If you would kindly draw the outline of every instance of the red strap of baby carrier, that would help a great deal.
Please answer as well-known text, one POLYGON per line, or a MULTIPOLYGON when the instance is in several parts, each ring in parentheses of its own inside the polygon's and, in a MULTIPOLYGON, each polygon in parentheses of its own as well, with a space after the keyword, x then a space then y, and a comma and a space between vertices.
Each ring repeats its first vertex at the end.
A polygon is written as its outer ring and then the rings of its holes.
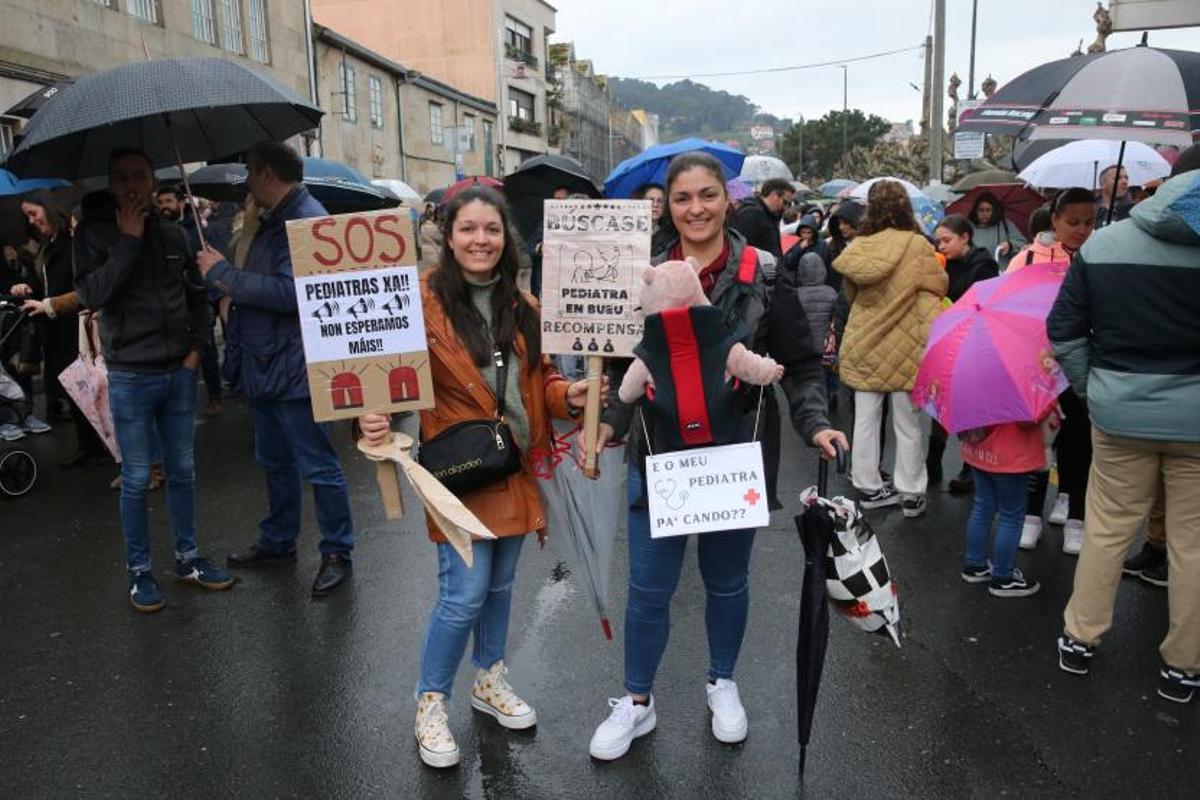
POLYGON ((711 443, 713 439, 705 398, 700 350, 693 328, 689 308, 677 308, 660 312, 666 340, 675 392, 675 399, 680 437, 688 447, 711 443))
POLYGON ((755 248, 747 244, 742 251, 739 262, 737 277, 737 282, 747 285, 752 285, 755 279, 758 262, 757 252, 755 248))

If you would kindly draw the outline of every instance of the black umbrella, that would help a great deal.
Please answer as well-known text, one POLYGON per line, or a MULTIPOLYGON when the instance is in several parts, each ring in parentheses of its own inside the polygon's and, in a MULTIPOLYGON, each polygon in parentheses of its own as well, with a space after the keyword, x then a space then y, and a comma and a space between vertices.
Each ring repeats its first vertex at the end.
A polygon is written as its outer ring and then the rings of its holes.
POLYGON ((42 106, 63 89, 74 82, 70 80, 64 80, 41 88, 27 96, 2 113, 6 116, 12 116, 30 119, 42 106))
MULTIPOLYGON (((826 555, 835 530, 834 513, 829 507, 815 503, 794 518, 805 556, 796 652, 796 679, 798 722, 798 740, 800 748, 799 771, 803 776, 817 697, 827 648, 829 616, 826 583, 826 555)), ((823 497, 828 495, 828 464, 821 458, 818 470, 817 494, 823 497)), ((846 452, 836 443, 838 473, 846 472, 846 452)))
POLYGON ((446 188, 438 188, 432 190, 424 196, 424 201, 427 203, 439 204, 446 191, 446 188))
MULTIPOLYGON (((377 210, 394 207, 400 204, 401 200, 385 188, 365 182, 358 182, 336 177, 305 174, 303 181, 312 195, 332 214, 338 214, 377 210)), ((246 178, 247 172, 245 165, 238 163, 220 163, 203 167, 189 174, 189 183, 195 195, 217 201, 232 201, 241 202, 247 194, 246 178)), ((311 159, 305 159, 306 169, 311 159)))
MULTIPOLYGON (((1062 59, 1033 68, 1004 86, 959 125, 957 131, 1015 135, 1019 143, 1046 140, 1105 139, 1122 141, 1115 167, 1121 170, 1127 141, 1187 147, 1192 144, 1192 132, 1200 129, 1200 53, 1147 47, 1145 35, 1141 46, 1062 59)), ((1117 184, 1115 180, 1107 221, 1112 222, 1117 184)))
POLYGON ((518 230, 527 235, 541 224, 543 213, 542 201, 551 198, 556 189, 565 188, 571 193, 581 193, 593 198, 603 197, 602 193, 580 162, 568 156, 548 154, 534 157, 522 163, 518 169, 504 180, 504 191, 514 215, 518 230))
POLYGON ((198 161, 210 161, 243 151, 262 140, 282 140, 318 126, 322 112, 276 80, 237 62, 216 58, 179 58, 136 62, 87 76, 55 93, 34 115, 23 131, 23 140, 9 157, 6 167, 17 174, 76 179, 105 174, 110 152, 121 147, 137 147, 144 151, 156 167, 198 161))
POLYGON ((1130 140, 1186 147, 1192 143, 1192 131, 1200 130, 1200 52, 1152 48, 1141 46, 1062 59, 1037 66, 1009 82, 959 124, 957 131, 1014 135, 1024 142, 1051 139, 1095 139, 1130 140))

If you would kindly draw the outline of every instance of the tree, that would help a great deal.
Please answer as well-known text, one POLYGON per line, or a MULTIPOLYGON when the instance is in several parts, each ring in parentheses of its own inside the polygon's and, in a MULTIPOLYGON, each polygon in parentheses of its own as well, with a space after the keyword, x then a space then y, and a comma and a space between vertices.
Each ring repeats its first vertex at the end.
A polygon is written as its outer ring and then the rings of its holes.
MULTIPOLYGON (((842 110, 831 111, 818 120, 806 120, 804 124, 803 172, 805 176, 824 179, 841 176, 842 142, 842 110)), ((891 128, 890 123, 881 117, 854 109, 846 113, 847 150, 859 147, 869 150, 874 146, 879 138, 891 128)), ((799 135, 799 124, 795 124, 784 135, 781 148, 781 156, 800 180, 799 135)))
POLYGON ((634 79, 613 78, 610 84, 617 102, 629 109, 644 109, 660 117, 660 138, 665 141, 691 136, 714 138, 731 135, 739 126, 745 126, 755 115, 757 108, 746 97, 712 89, 705 85, 688 80, 682 80, 659 87, 650 82, 634 79))

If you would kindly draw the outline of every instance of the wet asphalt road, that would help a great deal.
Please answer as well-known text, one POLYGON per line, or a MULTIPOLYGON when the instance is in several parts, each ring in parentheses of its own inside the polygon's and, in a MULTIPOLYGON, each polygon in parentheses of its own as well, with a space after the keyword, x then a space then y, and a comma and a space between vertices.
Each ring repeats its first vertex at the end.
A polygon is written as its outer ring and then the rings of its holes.
MULTIPOLYGON (((1130 580, 1121 587, 1117 623, 1087 680, 1057 671, 1053 644, 1074 570, 1056 529, 1020 564, 1044 583, 1042 594, 1027 600, 997 600, 957 578, 968 501, 936 492, 925 518, 909 522, 893 509, 872 514, 902 593, 903 649, 834 620, 804 787, 796 775, 794 651, 801 555, 792 521, 796 491, 814 480, 815 461, 785 432, 785 509, 758 536, 753 560, 751 620, 737 676, 752 728, 743 746, 720 745, 710 736, 703 687, 707 659, 701 583, 691 555, 673 607, 673 633, 655 691, 660 726, 620 761, 603 765, 588 758, 587 739, 608 710, 604 699, 621 693, 625 551, 620 531, 613 577, 615 642, 605 642, 588 600, 551 549, 527 543, 518 577, 508 658, 512 683, 539 711, 537 731, 511 734, 469 708, 471 669, 461 668, 449 717, 463 753, 460 768, 438 772, 421 767, 412 737, 413 691, 425 621, 436 592, 435 559, 418 514, 392 525, 384 520, 369 464, 345 450, 358 535, 353 584, 321 601, 307 595, 319 556, 308 509, 297 566, 242 572, 240 584, 225 594, 164 582, 167 610, 139 616, 127 604, 115 497, 107 468, 67 473, 55 466, 73 441, 66 430, 27 443, 41 456, 45 474, 34 494, 0 504, 0 796, 15 798, 110 797, 755 798, 796 797, 1197 797, 1200 791, 1200 704, 1177 706, 1156 697, 1157 643, 1166 629, 1166 593, 1130 580)), ((197 430, 199 532, 202 550, 217 557, 251 542, 265 501, 262 478, 252 460, 250 422, 237 401, 197 430)), ((162 492, 151 501, 157 565, 170 564, 162 492)))

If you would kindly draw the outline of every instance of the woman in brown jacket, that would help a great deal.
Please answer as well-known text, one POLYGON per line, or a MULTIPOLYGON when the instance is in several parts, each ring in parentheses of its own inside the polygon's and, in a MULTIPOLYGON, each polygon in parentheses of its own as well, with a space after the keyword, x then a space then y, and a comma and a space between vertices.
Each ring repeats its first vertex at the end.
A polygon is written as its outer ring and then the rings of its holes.
MULTIPOLYGON (((445 705, 468 640, 474 633, 472 660, 478 670, 471 698, 472 706, 511 730, 535 726, 535 711, 515 694, 505 679, 504 655, 516 566, 525 535, 535 531, 544 536, 546 521, 531 467, 551 450, 549 417, 574 417, 585 402, 586 382, 567 383, 540 353, 539 317, 534 298, 518 291, 516 280, 520 263, 503 198, 487 187, 473 187, 456 194, 447 208, 440 265, 422 278, 422 296, 436 406, 421 413, 421 434, 426 440, 462 421, 491 418, 496 412, 494 351, 508 353, 504 416, 522 453, 523 469, 500 482, 463 495, 461 499, 498 538, 472 542, 474 566, 468 568, 431 520, 427 522, 431 539, 438 543, 439 591, 422 651, 415 733, 422 762, 437 768, 457 764, 460 753, 447 724, 445 705)), ((387 441, 389 420, 385 415, 366 415, 359 421, 364 436, 371 442, 387 441)))
POLYGON ((900 503, 905 517, 916 517, 924 512, 927 481, 925 462, 928 438, 928 420, 913 404, 909 395, 922 359, 931 323, 941 310, 941 299, 946 293, 949 279, 936 258, 934 248, 922 234, 903 186, 895 181, 880 180, 870 188, 866 213, 857 236, 833 265, 845 278, 844 289, 851 308, 840 352, 840 380, 855 391, 854 457, 851 482, 861 494, 860 505, 868 509, 900 503), (879 472, 880 430, 883 403, 889 396, 896 439, 895 486, 885 485, 879 472))

